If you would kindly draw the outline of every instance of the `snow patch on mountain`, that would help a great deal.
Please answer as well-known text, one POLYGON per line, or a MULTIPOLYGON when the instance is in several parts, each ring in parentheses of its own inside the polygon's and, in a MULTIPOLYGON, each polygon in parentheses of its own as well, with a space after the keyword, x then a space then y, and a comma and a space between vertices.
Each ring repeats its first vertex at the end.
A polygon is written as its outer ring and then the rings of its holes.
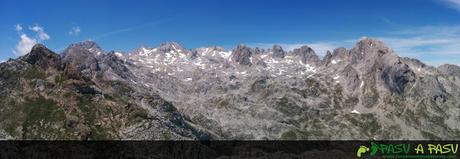
POLYGON ((360 112, 354 109, 354 110, 351 111, 351 113, 356 114, 362 114, 360 112))

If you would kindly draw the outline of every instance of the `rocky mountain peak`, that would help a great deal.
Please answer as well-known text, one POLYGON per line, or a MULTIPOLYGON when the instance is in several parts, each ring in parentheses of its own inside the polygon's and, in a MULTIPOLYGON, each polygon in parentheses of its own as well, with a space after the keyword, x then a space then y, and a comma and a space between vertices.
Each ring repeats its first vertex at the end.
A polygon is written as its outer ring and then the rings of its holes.
POLYGON ((275 58, 284 58, 285 54, 285 52, 280 45, 274 45, 272 48, 272 53, 273 51, 272 57, 275 58))
POLYGON ((342 59, 346 57, 348 53, 348 50, 347 49, 343 47, 339 47, 339 48, 334 49, 332 54, 332 58, 338 58, 342 59))
POLYGON ((232 55, 232 60, 242 65, 251 65, 252 63, 251 57, 253 54, 252 50, 248 47, 247 47, 243 44, 239 44, 236 49, 233 50, 232 55))
POLYGON ((177 52, 184 52, 187 50, 183 48, 179 43, 175 42, 167 42, 160 44, 159 48, 157 49, 163 52, 168 52, 172 51, 177 52))
POLYGON ((103 51, 102 50, 97 43, 93 41, 87 40, 88 41, 84 41, 71 44, 66 50, 73 48, 81 49, 86 50, 87 50, 92 53, 100 55, 103 51))
POLYGON ((34 45, 29 53, 22 57, 21 58, 22 60, 27 62, 33 65, 37 65, 45 69, 49 67, 58 67, 59 63, 59 59, 60 59, 59 55, 53 52, 43 45, 41 44, 37 44, 35 45, 34 45))
POLYGON ((62 54, 63 58, 63 62, 65 63, 64 71, 68 74, 73 78, 78 79, 82 77, 86 80, 90 80, 96 71, 100 70, 98 62, 99 58, 104 56, 101 49, 95 42, 91 41, 86 41, 82 42, 76 43, 70 45, 62 54))
POLYGON ((296 56, 299 56, 302 63, 307 64, 314 65, 318 65, 320 61, 319 57, 316 54, 313 49, 305 45, 301 47, 293 50, 293 54, 296 56))
POLYGON ((152 52, 159 50, 155 48, 151 48, 144 46, 142 46, 138 48, 134 51, 134 54, 144 56, 149 56, 153 53, 152 52))
POLYGON ((238 44, 236 49, 240 49, 247 48, 247 46, 245 44, 241 43, 242 44, 238 44))
POLYGON ((254 52, 253 52, 255 55, 264 53, 265 51, 265 50, 258 47, 257 46, 254 50, 254 52))
POLYGON ((47 49, 45 45, 44 47, 44 45, 39 43, 40 44, 36 44, 32 47, 31 52, 34 51, 40 50, 43 49, 47 49))
POLYGON ((64 50, 63 55, 64 59, 68 59, 70 58, 74 59, 87 58, 96 58, 96 56, 98 56, 102 54, 102 51, 98 44, 92 41, 84 41, 82 42, 74 43, 70 45, 64 50))
POLYGON ((330 63, 332 58, 332 53, 328 50, 326 53, 326 54, 323 59, 322 61, 324 65, 325 64, 326 65, 330 63))
POLYGON ((377 56, 382 56, 382 55, 387 53, 391 53, 392 51, 390 48, 385 45, 385 43, 379 40, 367 38, 368 37, 364 37, 358 42, 357 42, 352 50, 353 54, 358 54, 362 55, 367 54, 374 54, 378 53, 379 55, 377 56))
POLYGON ((211 48, 216 51, 225 51, 225 49, 219 46, 212 46, 211 48))
POLYGON ((385 46, 384 42, 379 40, 366 37, 362 37, 357 43, 356 46, 372 46, 376 47, 378 46, 383 47, 385 46))

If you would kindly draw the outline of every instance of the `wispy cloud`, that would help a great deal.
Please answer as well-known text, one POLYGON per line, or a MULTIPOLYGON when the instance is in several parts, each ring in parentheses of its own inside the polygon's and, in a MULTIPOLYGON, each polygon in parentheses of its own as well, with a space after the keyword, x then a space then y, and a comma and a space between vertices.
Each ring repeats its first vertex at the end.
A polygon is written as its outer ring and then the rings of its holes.
POLYGON ((148 23, 132 26, 125 28, 108 32, 95 37, 91 38, 90 39, 95 41, 99 39, 111 36, 122 33, 136 30, 141 29, 147 27, 158 25, 166 22, 171 20, 173 18, 169 18, 167 19, 163 19, 156 21, 148 23))
POLYGON ((395 50, 399 55, 409 57, 417 58, 431 65, 438 65, 446 63, 456 64, 459 65, 460 63, 460 43, 460 25, 453 25, 449 26, 432 26, 414 27, 408 28, 398 31, 392 33, 388 36, 376 37, 381 40, 382 40, 395 50))
POLYGON ((31 48, 36 44, 43 41, 50 39, 50 37, 44 30, 44 28, 38 25, 32 26, 34 27, 29 27, 29 30, 35 32, 38 39, 28 36, 23 30, 22 26, 20 24, 16 24, 18 25, 15 25, 15 30, 19 35, 19 40, 16 46, 12 51, 16 56, 21 56, 26 54, 30 52, 31 48))
POLYGON ((446 6, 457 10, 460 11, 460 0, 438 0, 446 6))
POLYGON ((46 40, 50 39, 50 37, 44 30, 44 28, 38 25, 36 25, 32 27, 29 27, 29 29, 37 33, 38 37, 42 40, 46 40))
POLYGON ((81 31, 80 27, 78 26, 74 26, 76 27, 72 27, 70 31, 67 33, 70 35, 75 35, 75 36, 79 34, 81 31))
POLYGON ((15 30, 18 32, 22 31, 22 26, 20 24, 16 24, 15 26, 15 30))
POLYGON ((386 37, 381 37, 377 39, 382 40, 392 47, 401 54, 406 55, 410 55, 412 56, 417 55, 419 56, 424 54, 439 55, 460 55, 460 38, 447 38, 445 39, 433 37, 432 38, 426 37, 414 37, 408 38, 386 37))

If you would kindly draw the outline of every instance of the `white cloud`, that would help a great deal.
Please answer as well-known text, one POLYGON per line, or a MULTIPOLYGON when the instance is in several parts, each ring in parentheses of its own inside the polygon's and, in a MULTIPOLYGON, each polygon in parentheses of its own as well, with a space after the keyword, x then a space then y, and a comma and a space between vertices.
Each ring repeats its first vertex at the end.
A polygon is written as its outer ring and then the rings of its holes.
POLYGON ((50 37, 44 30, 44 28, 38 25, 32 26, 34 27, 29 27, 29 31, 30 30, 36 33, 36 37, 38 38, 34 38, 29 36, 24 32, 22 32, 23 27, 19 24, 18 23, 15 27, 15 29, 20 36, 19 38, 20 38, 16 46, 12 51, 16 56, 21 56, 26 54, 29 53, 33 46, 36 44, 44 41, 50 39, 50 37))
POLYGON ((16 24, 15 26, 15 30, 18 32, 22 31, 22 26, 20 24, 16 24))
POLYGON ((13 51, 17 56, 21 56, 27 54, 36 43, 37 45, 37 40, 29 37, 25 34, 21 34, 20 39, 20 40, 16 46, 15 50, 13 51))
POLYGON ((460 11, 460 0, 440 0, 440 2, 444 3, 446 6, 457 10, 460 11))
POLYGON ((436 66, 442 64, 448 63, 453 64, 460 65, 460 43, 460 26, 427 26, 425 27, 416 27, 408 29, 413 31, 408 32, 404 30, 405 34, 399 34, 402 32, 397 32, 398 35, 394 35, 377 37, 376 38, 383 41, 399 55, 403 57, 409 57, 416 58, 430 65, 436 66))
POLYGON ((29 29, 37 33, 39 38, 42 40, 46 40, 50 39, 50 36, 45 32, 43 27, 36 25, 32 27, 29 27, 29 29))
POLYGON ((70 31, 67 33, 70 35, 78 35, 81 31, 80 27, 78 26, 74 27, 72 27, 70 31))
POLYGON ((392 33, 390 36, 376 37, 385 42, 392 48, 401 56, 416 58, 421 60, 431 65, 438 65, 446 63, 455 64, 460 65, 460 43, 460 25, 453 25, 449 26, 433 26, 413 27, 392 33))
POLYGON ((377 38, 385 42, 397 52, 402 55, 415 56, 413 55, 421 56, 425 54, 434 55, 444 56, 455 55, 460 56, 460 38, 448 38, 444 39, 437 37, 412 37, 408 38, 388 37, 383 37, 377 38))

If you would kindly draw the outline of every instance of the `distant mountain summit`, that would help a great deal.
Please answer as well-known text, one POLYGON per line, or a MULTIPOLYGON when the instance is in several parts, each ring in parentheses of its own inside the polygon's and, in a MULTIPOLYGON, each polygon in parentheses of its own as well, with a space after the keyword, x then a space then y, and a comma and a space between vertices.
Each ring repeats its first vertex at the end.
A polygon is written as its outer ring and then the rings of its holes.
POLYGON ((94 53, 101 52, 102 52, 102 50, 96 42, 87 40, 87 41, 80 42, 71 44, 67 49, 73 48, 77 48, 87 50, 94 53))
POLYGON ((104 52, 95 42, 87 41, 72 44, 58 55, 41 44, 35 45, 29 54, 0 64, 0 100, 0 138, 13 139, 71 139, 92 140, 96 139, 199 140, 219 139, 294 140, 325 140, 336 139, 347 140, 422 139, 460 139, 460 66, 446 64, 435 68, 415 59, 400 57, 380 40, 363 38, 352 48, 338 48, 331 50, 321 59, 310 46, 303 46, 287 52, 278 44, 269 49, 253 48, 241 44, 230 50, 215 46, 186 49, 176 42, 167 42, 155 47, 140 47, 132 52, 124 53, 117 51, 104 52))

